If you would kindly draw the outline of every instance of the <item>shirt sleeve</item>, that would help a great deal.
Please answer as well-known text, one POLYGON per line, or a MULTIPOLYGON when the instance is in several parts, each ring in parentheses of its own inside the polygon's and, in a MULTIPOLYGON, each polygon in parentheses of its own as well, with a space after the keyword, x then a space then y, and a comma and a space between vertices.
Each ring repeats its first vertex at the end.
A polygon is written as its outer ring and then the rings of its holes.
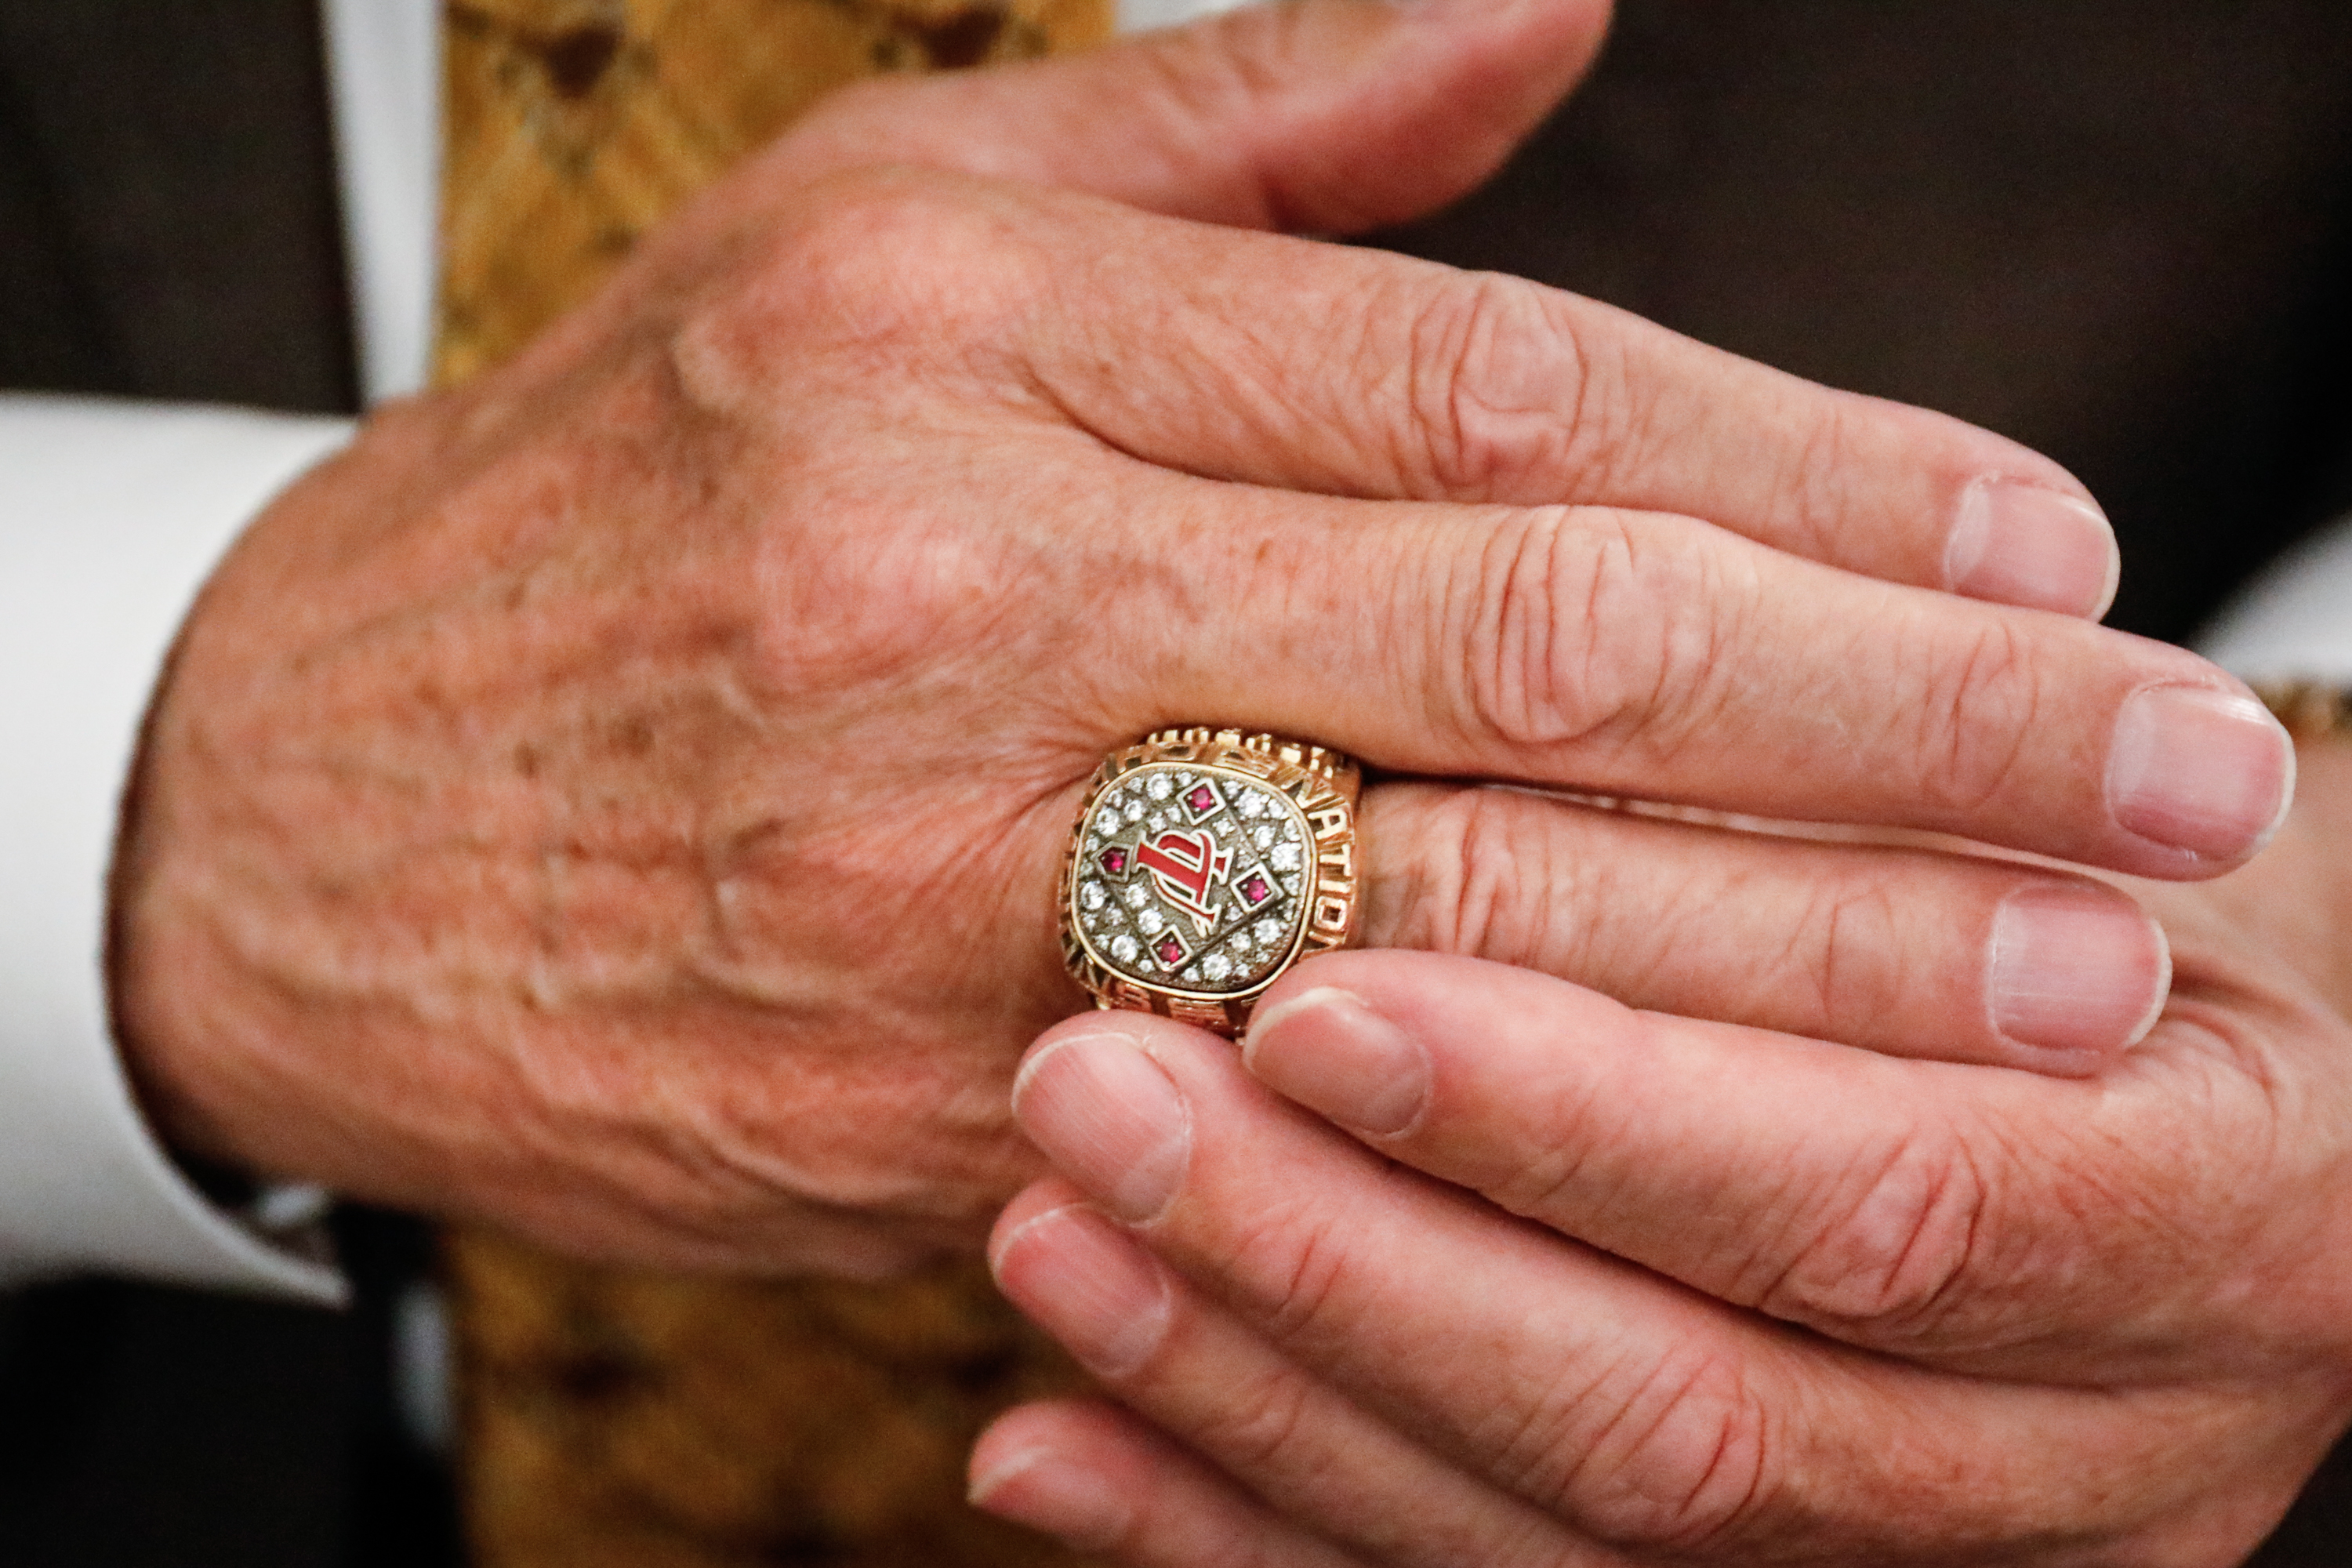
POLYGON ((110 1038, 102 963, 106 881, 121 790, 152 679, 190 600, 226 543, 281 486, 350 438, 349 422, 233 411, 0 395, 0 715, 6 743, 0 746, 0 1282, 80 1271, 114 1271, 333 1303, 343 1294, 337 1272, 292 1237, 272 1239, 269 1210, 241 1219, 208 1204, 156 1143, 135 1104, 110 1038))
POLYGON ((1220 12, 1236 8, 1255 0, 1116 0, 1117 25, 1121 31, 1130 32, 1184 24, 1220 12))
POLYGON ((2347 518, 2282 555, 2241 591, 2198 638, 2199 651, 2249 681, 2305 679, 2352 687, 2352 518, 2347 518))

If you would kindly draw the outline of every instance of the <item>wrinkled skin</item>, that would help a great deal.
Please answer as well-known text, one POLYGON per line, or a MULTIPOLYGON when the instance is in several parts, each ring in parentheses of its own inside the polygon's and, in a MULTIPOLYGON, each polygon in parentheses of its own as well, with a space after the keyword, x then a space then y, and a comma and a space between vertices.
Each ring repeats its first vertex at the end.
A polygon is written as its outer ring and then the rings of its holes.
MULTIPOLYGON (((973 1470, 985 1504, 1140 1565, 1784 1563, 2227 1565, 2243 1561, 2352 1417, 2352 746, 2320 742, 2280 842, 2234 876, 2200 886, 2132 885, 2168 931, 2175 973, 2162 1018, 2133 1049, 2079 1079, 1884 1056, 1636 1011, 1545 975, 1419 953, 1339 953, 1286 976, 1261 1010, 1245 1054, 1160 1020, 1076 1020, 1047 1036, 1019 1089, 1022 1121, 1067 1173, 1024 1193, 1000 1223, 994 1258, 1008 1289, 1151 1425, 1108 1405, 1038 1405, 1010 1415, 982 1441, 973 1470), (1359 1042, 1368 1015, 1410 1043, 1399 1093, 1359 1042), (1139 1061, 1181 1100, 1173 1148, 1149 1127, 1139 1061)), ((1669 980, 1649 1000, 1668 1010, 1746 1022, 1742 1011, 1669 980)))
POLYGON ((1072 1180, 1015 1201, 995 1250, 1007 1287, 1172 1438, 1107 1406, 1024 1411, 979 1456, 988 1503, 1150 1563, 2223 1562, 2254 1538, 2346 1415, 2345 1087, 2331 829, 2202 889, 2131 884, 2164 919, 2053 863, 1754 837, 1609 812, 1484 779, 1970 839, 2147 879, 2212 878, 2258 847, 2289 792, 2284 748, 2216 669, 2089 625, 2113 589, 2113 542, 2078 485, 2041 458, 1945 419, 1811 388, 1550 290, 1258 232, 1339 232, 1423 211, 1480 179, 1582 69, 1604 19, 1591 2, 1393 8, 1323 0, 1050 66, 849 92, 648 240, 611 288, 509 368, 388 412, 257 522, 194 610, 153 710, 119 861, 113 978, 127 1055, 156 1119, 183 1147, 387 1202, 488 1220, 581 1255, 746 1271, 885 1272, 938 1247, 969 1247, 1049 1152, 1072 1180), (1208 718, 1310 736, 1366 757, 1370 942, 1434 949, 1318 960, 1275 999, 1342 986, 1402 1018, 1439 1096, 1391 1133, 1340 1131, 1294 1057, 1330 1011, 1272 1015, 1249 1055, 1145 1019, 1065 1024, 1013 1095, 1023 1046, 1083 1002, 1059 973, 1048 912, 1062 833, 1097 757, 1163 723, 1208 718), (1188 1107, 1178 1158, 1068 1070, 1107 1051, 1188 1107), (2065 983, 2023 998, 2005 989, 2021 909, 2065 911, 2065 983), (1106 1345, 1067 1299, 1141 1281, 1106 1345))
MULTIPOLYGON (((1041 1168, 1006 1109, 1021 1048, 1084 1000, 1059 972, 1049 910, 1062 837, 1097 758, 1164 723, 1210 719, 1315 737, 1397 774, 1518 780, 1784 816, 1942 830, 2150 877, 2210 877, 2254 849, 2288 789, 2283 742, 2210 665, 2090 625, 2113 589, 2113 538, 2078 485, 2044 458, 1945 418, 1810 386, 1557 291, 1256 230, 1338 231, 1420 212, 1482 178, 1583 68, 1605 8, 1575 1, 1406 8, 1324 0, 1044 66, 849 91, 649 238, 609 289, 511 364, 464 389, 392 408, 261 517, 202 595, 155 703, 118 868, 115 999, 132 1068, 160 1123, 184 1148, 395 1205, 487 1220, 580 1255, 737 1270, 882 1273, 940 1247, 977 1247, 996 1206, 1041 1168), (2116 788, 2149 756, 2210 752, 2223 731, 2259 752, 2234 796, 2174 808, 2116 788), (2152 741, 2118 739, 2152 692, 2205 704, 2152 741)), ((2137 1036, 2164 985, 2162 938, 2114 894, 2053 869, 1906 864, 1942 889, 1937 928, 1915 930, 1845 852, 1727 851, 1715 977, 1784 1028, 1820 1029, 1815 968, 1860 964, 1888 995, 1977 1020, 1924 1038, 1929 1052, 2088 1072, 2137 1036), (2029 1039, 1996 1026, 1985 995, 1998 911, 2032 888, 2108 908, 2104 1009, 2029 1039), (1758 953, 1748 933, 1794 928, 1799 942, 1758 953)), ((1549 901, 1470 921, 1458 893, 1549 857, 1631 917, 1673 895, 1632 841, 1595 836, 1582 811, 1530 795, 1502 822, 1460 784, 1385 783, 1365 803, 1376 889, 1370 938, 1513 959, 1543 948, 1549 901)), ((1638 998, 1654 969, 1632 948, 1581 977, 1638 998)))

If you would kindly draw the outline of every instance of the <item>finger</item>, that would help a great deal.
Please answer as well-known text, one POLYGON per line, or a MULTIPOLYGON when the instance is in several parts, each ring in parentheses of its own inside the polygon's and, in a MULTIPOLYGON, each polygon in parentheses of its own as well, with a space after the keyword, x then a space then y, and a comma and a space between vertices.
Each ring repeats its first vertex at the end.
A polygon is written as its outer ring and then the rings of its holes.
POLYGON ((1609 19, 1608 0, 1468 0, 1406 6, 1366 0, 1307 0, 1299 4, 1248 8, 1185 28, 1148 35, 1072 58, 978 72, 875 79, 836 94, 775 148, 772 176, 802 184, 840 171, 889 163, 923 165, 1078 189, 1147 209, 1222 225, 1339 232, 1394 222, 1433 209, 1481 183, 1580 78, 1596 52, 1609 19))
MULTIPOLYGON (((2191 1391, 2072 1391, 1937 1375, 1777 1326, 1511 1217, 1464 1193, 1401 1169, 1250 1084, 1223 1042, 1148 1016, 1106 1015, 1051 1030, 1024 1064, 1014 1103, 1023 1128, 1065 1174, 1280 1356, 1474 1476, 1486 1478, 1586 1535, 1622 1547, 1744 1560, 1812 1552, 1864 1562, 1901 1560, 1902 1536, 1931 1499, 1932 1538, 1955 1558, 2053 1529, 2124 1530, 2163 1506, 2179 1471, 2153 1462, 2186 1433, 2220 1440, 2229 1405, 2191 1391)), ((1187 1299, 1164 1287, 1162 1312, 1103 1313, 1118 1329, 1111 1386, 1182 1439, 1216 1455, 1196 1428, 1264 1376, 1222 1338, 1200 1346, 1165 1331, 1187 1299), (1183 1390, 1195 1416, 1135 1394, 1134 1378, 1183 1390)), ((1109 1241, 1098 1239, 1047 1279, 999 1270, 1050 1331, 1072 1339, 1061 1312, 1111 1273, 1109 1241)), ((1263 1494, 1267 1472, 1291 1468, 1279 1452, 1262 1467, 1217 1456, 1263 1494)), ((1381 1517, 1379 1499, 1416 1493, 1376 1483, 1360 1505, 1381 1517)), ((1347 1462, 1345 1447, 1313 1457, 1322 1471, 1347 1462)))
POLYGON ((1266 1503, 1376 1563, 1443 1568, 1460 1563, 1554 1568, 1599 1568, 1615 1559, 1561 1528, 1520 1500, 1470 1477, 1306 1373, 1217 1305, 1202 1299, 1064 1184, 1045 1183, 1021 1194, 1000 1219, 991 1247, 991 1263, 1005 1293, 1126 1402, 1250 1485, 1266 1503), (1414 1499, 1410 1528, 1383 1500, 1401 1496, 1414 1499))
POLYGON ((2009 1066, 2074 1077, 2097 1071, 2151 1027, 2167 994, 2170 965, 2163 931, 2128 896, 2107 885, 2018 864, 1899 848, 1813 843, 1632 816, 1510 789, 1398 783, 1373 786, 1363 801, 1363 945, 1471 955, 1570 980, 1638 1008, 1758 1026, 1904 1056, 2009 1066))
MULTIPOLYGON (((1896 582, 2090 616, 2112 596, 2117 559, 2111 529, 2078 483, 2054 464, 2011 442, 1936 414, 1826 389, 1692 342, 1622 311, 1536 284, 1364 250, 1186 224, 1062 193, 902 171, 836 186, 776 220, 798 288, 760 293, 751 314, 693 353, 732 358, 824 340, 864 366, 885 334, 911 380, 951 387, 950 411, 980 395, 1024 408, 1055 435, 1076 430, 1160 468, 1270 487, 1362 498, 1596 505, 1695 517, 1787 551, 1896 582)), ((719 203, 659 243, 681 255, 698 223, 736 222, 736 203, 719 203)))
POLYGON ((1860 578, 1759 546, 1687 519, 1590 509, 1507 510, 1320 499, 1156 476, 1104 494, 1131 520, 1066 566, 1073 594, 1099 607, 1080 668, 1132 693, 1127 703, 1152 719, 1227 721, 1312 738, 1397 771, 1508 778, 1786 818, 1915 826, 2153 877, 2210 877, 2242 862, 2277 828, 2292 788, 2292 749, 2284 731, 2240 683, 2191 653, 2060 617, 2004 610, 1860 578))
POLYGON ((1101 1403, 1067 1401, 1021 1406, 1000 1417, 980 1438, 971 1456, 970 1500, 976 1508, 1060 1539, 1076 1551, 1109 1554, 1132 1568, 1349 1568, 1360 1561, 1290 1524, 1212 1468, 1138 1420, 1101 1403))
POLYGON ((1057 1536, 1081 1551, 1106 1553, 1134 1568, 1345 1568, 1364 1562, 1286 1520, 1208 1464, 1134 1416, 1102 1403, 1064 1402, 1019 1407, 999 1419, 979 1440, 972 1457, 972 1503, 986 1511, 1057 1536))
POLYGON ((2221 1258, 2236 1258, 2263 1226, 2221 1150, 2261 1146, 2270 1114, 2260 1088, 2223 1069, 2184 1070, 2176 1047, 2152 1039, 2102 1079, 2077 1082, 1861 1055, 1780 1035, 1639 1013, 1559 981, 1474 961, 1401 953, 1334 953, 1276 987, 1255 1016, 1244 1058, 1260 1081, 1363 1135, 1384 1154, 1715 1296, 1860 1344, 1976 1373, 2066 1378, 2093 1350, 2116 1376, 2147 1366, 2214 1368, 2198 1338, 2229 1323, 2227 1356, 2261 1353, 2246 1313, 2204 1298, 2221 1258))
POLYGON ((1526 280, 1277 237, 1243 235, 1086 208, 1086 242, 1062 247, 1023 372, 1064 414, 1116 447, 1167 468, 1257 484, 1370 498, 1602 505, 1694 516, 1781 549, 1893 581, 2096 619, 2111 602, 2120 563, 2111 527, 2083 487, 2057 464, 2011 441, 1936 413, 1823 387, 1692 341, 1624 311, 1526 280))

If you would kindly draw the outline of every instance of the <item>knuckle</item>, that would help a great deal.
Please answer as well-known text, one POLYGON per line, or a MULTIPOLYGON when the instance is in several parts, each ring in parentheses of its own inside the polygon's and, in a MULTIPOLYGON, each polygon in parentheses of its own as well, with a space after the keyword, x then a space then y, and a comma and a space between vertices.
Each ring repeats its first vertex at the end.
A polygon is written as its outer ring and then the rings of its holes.
POLYGON ((1275 1376, 1251 1380, 1206 1416, 1194 1440, 1225 1465, 1245 1474, 1274 1474, 1296 1480, 1303 1469, 1314 1468, 1314 1389, 1307 1373, 1287 1368, 1275 1376))
POLYGON ((1345 1335, 1352 1316, 1345 1286, 1353 1265, 1352 1247, 1359 1229, 1320 1204, 1310 1193, 1269 1204, 1241 1224, 1219 1249, 1218 1274, 1234 1283, 1244 1298, 1250 1317, 1273 1342, 1284 1345, 1345 1335))
POLYGON ((1827 1203, 1814 1221, 1812 1239, 1798 1249, 1789 1266, 1756 1296, 1759 1310, 1847 1340, 1881 1346, 1906 1342, 1930 1335, 1949 1315, 1965 1285, 1976 1276, 1990 1197, 1990 1185, 1963 1140, 1912 1136, 1877 1160, 1875 1168, 1827 1203))
POLYGON ((1624 379, 1580 332, 1564 300, 1523 280, 1488 273, 1444 273, 1433 289, 1422 284, 1411 311, 1409 385, 1419 449, 1412 455, 1421 479, 1441 495, 1528 500, 1560 492, 1562 479, 1600 481, 1610 457, 1623 446, 1623 401, 1608 391, 1624 379))
POLYGON ((1606 1374, 1597 1383, 1567 1387, 1532 1415, 1503 1464, 1517 1490, 1573 1518, 1581 1528, 1611 1543, 1643 1551, 1699 1552, 1758 1533, 1772 1504, 1775 1448, 1768 1409, 1735 1360, 1692 1351, 1669 1356, 1627 1378, 1606 1374))
POLYGON ((2037 665, 2026 637, 2004 617, 1981 626, 1958 651, 1938 650, 1931 658, 1920 700, 1909 707, 1917 728, 1908 739, 1918 767, 1920 794, 1935 806, 1950 813, 1973 814, 1999 797, 2017 775, 2041 706, 2037 665))
POLYGON ((809 316, 884 333, 929 326, 970 297, 966 289, 988 278, 987 268, 971 266, 976 241, 984 247, 992 226, 966 184, 951 175, 902 167, 857 170, 821 182, 804 193, 797 221, 778 228, 763 270, 782 288, 772 291, 782 304, 794 304, 809 316))
POLYGON ((772 588, 759 618, 754 666, 764 696, 831 689, 896 678, 932 666, 945 647, 975 655, 984 644, 984 608, 1007 565, 982 542, 955 531, 885 527, 817 542, 782 531, 767 542, 759 575, 772 588))
POLYGON ((1707 581, 1713 574, 1703 554, 1658 544, 1632 517, 1591 509, 1540 509, 1492 531, 1472 570, 1463 648, 1461 710, 1475 741, 1530 751, 1613 750, 1639 742, 1647 751, 1669 752, 1705 729, 1710 712, 1737 703, 1727 642, 1738 636, 1739 585, 1707 581))
POLYGON ((1791 927, 1777 969, 1811 990, 1815 1016, 1807 1031, 1843 1040, 1872 1037, 1884 1032, 1884 1021, 1897 1015, 1910 992, 1901 961, 1905 949, 1905 922, 1892 887, 1881 879, 1858 885, 1845 884, 1815 889, 1791 927))
POLYGON ((1546 836, 1534 828, 1519 802, 1502 791, 1475 786, 1450 793, 1430 809, 1417 836, 1407 898, 1390 943, 1519 963, 1545 948, 1555 900, 1563 898, 1558 877, 1575 879, 1579 867, 1555 866, 1546 836), (1542 898, 1525 897, 1530 888, 1545 889, 1542 898))
POLYGON ((970 182, 937 171, 878 166, 834 174, 796 192, 789 207, 711 248, 728 261, 719 281, 698 288, 670 345, 670 358, 688 394, 708 407, 736 412, 760 407, 813 353, 887 353, 903 363, 913 352, 971 340, 978 324, 1015 307, 1030 272, 1024 251, 970 182))
POLYGON ((767 510, 751 574, 754 667, 764 695, 787 699, 884 682, 903 697, 921 691, 984 705, 1051 679, 1070 707, 1096 703, 1101 697, 1097 670, 1071 667, 1069 649, 1087 646, 1104 613, 1099 584, 1122 573, 1129 557, 1114 546, 1073 545, 1050 528, 1013 521, 987 527, 922 490, 925 476, 786 474, 777 476, 756 504, 767 510))
POLYGON ((1492 535, 1477 563, 1475 607, 1466 649, 1466 712, 1480 737, 1518 747, 1546 747, 1573 743, 1607 721, 1615 705, 1592 674, 1603 639, 1591 629, 1598 602, 1624 598, 1636 570, 1631 539, 1587 546, 1557 512, 1539 512, 1492 535), (1580 629, 1573 621, 1579 596, 1586 612, 1580 629))
POLYGON ((1845 395, 1832 395, 1806 408, 1806 425, 1800 438, 1787 447, 1786 466, 1770 489, 1776 502, 1772 531, 1789 548, 1813 559, 1828 561, 1840 558, 1844 510, 1851 505, 1854 473, 1869 471, 1870 464, 1860 452, 1854 431, 1854 405, 1845 395))
MULTIPOLYGON (((1549 1137, 1515 1152, 1514 1160, 1494 1162, 1495 1169, 1481 1174, 1475 1184, 1484 1196, 1505 1211, 1557 1230, 1569 1231, 1599 1202, 1605 1202, 1617 1174, 1595 1153, 1622 1142, 1624 1110, 1596 1088, 1599 1080, 1556 1074, 1549 1082, 1527 1085, 1522 1091, 1528 1124, 1547 1129, 1549 1137)), ((1626 1015, 1622 1021, 1636 1036, 1643 1026, 1638 1016, 1626 1015)))

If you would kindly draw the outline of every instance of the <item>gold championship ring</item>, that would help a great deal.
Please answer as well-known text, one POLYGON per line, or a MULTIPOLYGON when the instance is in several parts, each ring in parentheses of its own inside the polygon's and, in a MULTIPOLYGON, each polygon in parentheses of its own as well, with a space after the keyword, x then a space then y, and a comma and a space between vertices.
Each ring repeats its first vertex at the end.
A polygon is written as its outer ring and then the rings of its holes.
POLYGON ((1234 730, 1165 730, 1108 757, 1097 771, 1070 839, 1061 881, 1061 932, 1066 963, 1099 1006, 1150 1011, 1231 1037, 1244 1027, 1256 999, 1297 960, 1348 944, 1355 931, 1360 889, 1355 814, 1361 773, 1353 761, 1318 747, 1234 730))

